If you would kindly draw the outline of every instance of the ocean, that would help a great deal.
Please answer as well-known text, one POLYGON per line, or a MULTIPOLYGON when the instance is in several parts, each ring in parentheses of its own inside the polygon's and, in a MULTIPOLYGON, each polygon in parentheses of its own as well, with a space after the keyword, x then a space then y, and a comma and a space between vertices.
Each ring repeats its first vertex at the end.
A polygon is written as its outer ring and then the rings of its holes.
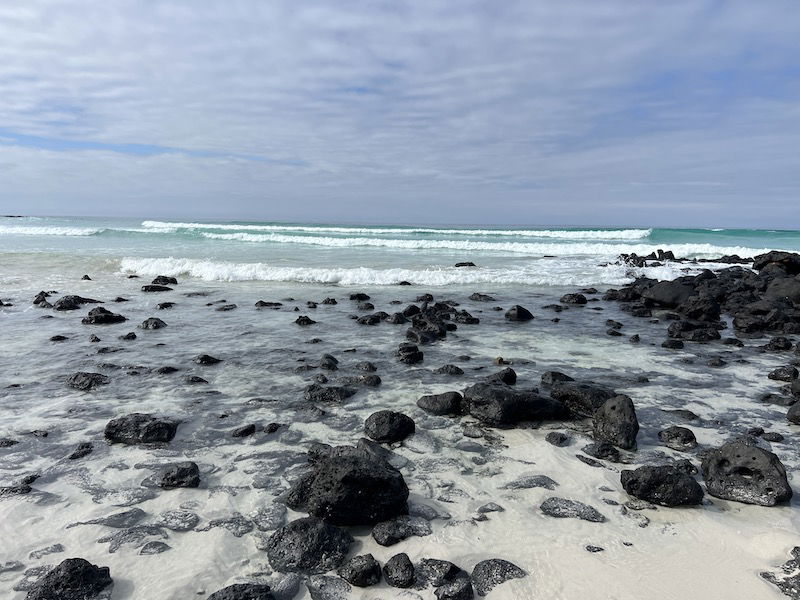
MULTIPOLYGON (((799 529, 797 494, 792 503, 765 508, 707 496, 699 507, 661 508, 630 498, 620 484, 620 471, 645 465, 687 460, 682 469, 697 469, 703 452, 758 427, 775 435, 758 442, 780 456, 796 491, 800 466, 796 427, 786 420, 786 403, 792 400, 784 382, 767 378, 768 372, 798 362, 796 352, 763 349, 767 338, 743 337, 738 343, 687 343, 681 350, 662 347, 671 318, 667 310, 636 318, 602 294, 644 275, 665 280, 704 269, 720 270, 731 265, 671 261, 641 269, 618 263, 620 252, 644 255, 662 248, 682 258, 751 257, 772 249, 800 250, 800 232, 720 229, 363 226, 100 218, 0 218, 0 597, 21 600, 37 579, 68 556, 110 567, 115 583, 112 600, 182 600, 207 596, 231 583, 269 583, 278 600, 433 600, 433 590, 350 586, 332 574, 301 577, 275 572, 265 552, 277 528, 306 515, 282 504, 289 489, 307 469, 307 453, 315 444, 354 445, 365 435, 365 420, 377 410, 401 411, 415 421, 415 432, 401 442, 382 445, 408 485, 414 535, 390 547, 381 545, 370 535, 370 527, 348 527, 355 540, 349 555, 371 553, 381 563, 404 551, 415 563, 423 558, 445 559, 470 573, 478 562, 493 558, 511 561, 528 574, 493 589, 490 599, 678 598, 781 599, 780 592, 758 575, 786 561, 799 529), (541 375, 553 370, 632 398, 640 425, 636 448, 612 460, 590 460, 591 424, 579 419, 506 429, 488 426, 465 414, 459 418, 429 414, 416 404, 421 396, 463 390, 502 369, 513 368, 516 388, 550 394, 541 375), (442 339, 420 346, 422 363, 406 364, 397 359, 409 325, 378 318, 372 326, 360 318, 382 310, 390 315, 430 300, 448 302, 475 318, 460 320, 442 339), (106 443, 105 427, 111 420, 131 413, 146 413, 179 421, 175 438, 169 443, 123 445, 106 443), (176 461, 194 461, 201 479, 197 488, 153 488, 153 473, 176 461), (551 496, 593 506, 603 522, 552 517, 539 508, 551 496), (697 449, 681 451, 663 445, 658 432, 680 425, 696 434, 697 449), (69 294, 103 301, 63 312, 32 301, 43 290, 51 304, 69 294), (355 392, 339 403, 308 398, 309 385, 346 386, 355 392), (68 386, 68 378, 77 372, 97 373, 107 379, 90 392, 68 386), (82 322, 90 310, 100 305, 126 320, 103 325, 82 322), (527 322, 510 322, 504 312, 515 304, 529 309, 535 318, 527 322), (143 290, 158 275, 177 278, 168 291, 143 290), (586 305, 564 302, 563 294, 586 293, 586 305), (547 441, 547 434, 559 431, 566 437, 561 447, 547 441), (254 434, 236 438, 232 432, 252 424, 254 434), (141 327, 157 317, 165 325, 157 330, 141 327), (220 363, 200 364, 195 358, 207 353, 220 363), (69 458, 90 443, 90 453, 69 458), (369 304, 350 298, 365 293, 369 304)), ((722 317, 722 338, 736 342, 729 314, 722 317)))

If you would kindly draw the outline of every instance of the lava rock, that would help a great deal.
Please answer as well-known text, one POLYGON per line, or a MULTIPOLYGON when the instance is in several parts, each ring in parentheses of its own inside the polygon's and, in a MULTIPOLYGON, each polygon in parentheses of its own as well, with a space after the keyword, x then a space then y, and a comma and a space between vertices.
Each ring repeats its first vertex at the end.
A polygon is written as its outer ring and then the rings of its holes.
POLYGON ((787 420, 791 423, 796 425, 800 425, 800 401, 791 406, 787 412, 787 420))
POLYGON ((89 391, 100 385, 104 385, 109 383, 110 379, 106 376, 99 373, 77 372, 67 378, 66 382, 69 387, 83 391, 89 391))
POLYGON ((685 451, 693 449, 697 446, 696 438, 693 432, 687 428, 679 426, 671 426, 657 433, 659 438, 669 448, 680 451, 685 451))
POLYGON ((405 342, 400 344, 397 353, 400 362, 411 365, 421 363, 424 357, 423 352, 421 352, 416 344, 405 342))
POLYGON ((144 329, 149 330, 159 329, 167 327, 167 324, 162 320, 158 318, 154 318, 150 317, 141 323, 140 328, 144 329))
POLYGON ((559 383, 570 382, 574 381, 573 378, 561 372, 557 371, 547 371, 541 375, 541 381, 542 385, 547 386, 551 386, 559 383))
POLYGON ((562 432, 554 431, 549 433, 545 436, 545 440, 549 443, 557 447, 563 447, 569 445, 571 440, 569 436, 562 432))
POLYGON ((377 584, 381 578, 381 569, 380 565, 371 554, 366 554, 353 557, 344 564, 337 570, 337 574, 351 584, 357 587, 368 587, 377 584))
POLYGON ((664 466, 643 466, 633 470, 623 470, 620 477, 621 483, 626 492, 632 496, 651 503, 669 507, 680 506, 691 506, 701 504, 703 497, 702 489, 695 479, 685 472, 671 465, 664 466))
POLYGON ((521 322, 528 321, 534 319, 534 317, 528 310, 523 307, 518 305, 513 305, 505 314, 505 319, 509 321, 516 322, 521 322))
POLYGON ((73 452, 68 455, 68 460, 76 460, 85 457, 93 451, 94 447, 93 442, 82 442, 77 446, 73 452))
POLYGON ((309 317, 305 315, 300 315, 295 321, 296 324, 302 326, 307 326, 312 325, 317 323, 313 320, 309 317))
POLYGON ((433 371, 437 374, 447 375, 454 376, 463 375, 464 373, 463 369, 455 365, 447 364, 433 371))
POLYGON ((605 402, 616 395, 613 391, 607 388, 592 384, 573 382, 565 382, 553 386, 551 390, 551 397, 563 403, 572 412, 582 417, 592 417, 597 410, 602 407, 605 402))
POLYGON ((81 558, 70 558, 63 561, 34 584, 25 596, 26 600, 91 600, 97 597, 102 592, 114 584, 108 567, 99 567, 81 558))
POLYGON ((111 324, 123 322, 127 320, 124 316, 112 312, 102 307, 97 307, 89 311, 88 316, 82 319, 82 324, 111 324))
POLYGON ((304 397, 306 401, 311 402, 336 403, 341 403, 348 398, 354 395, 358 391, 352 388, 341 386, 323 386, 315 383, 306 387, 304 391, 304 397))
POLYGON ((790 382, 798 378, 798 370, 793 366, 789 365, 787 366, 783 366, 775 369, 768 374, 768 378, 772 380, 787 382, 790 382))
POLYGON ((267 542, 266 552, 270 563, 275 570, 282 572, 297 572, 307 574, 323 573, 339 567, 343 562, 354 540, 349 533, 314 517, 307 517, 293 521, 276 531, 267 542))
POLYGON ((447 582, 435 589, 435 595, 438 600, 471 600, 474 596, 471 580, 468 576, 464 575, 456 578, 451 581, 447 582))
POLYGON ((156 417, 150 414, 142 413, 132 413, 112 420, 106 425, 104 434, 106 439, 112 443, 135 444, 145 443, 168 442, 174 438, 179 423, 172 419, 156 417))
POLYGON ((408 489, 401 473, 387 462, 359 449, 344 447, 343 451, 323 456, 312 464, 312 472, 297 480, 287 494, 286 505, 291 509, 306 512, 335 525, 371 525, 407 513, 408 489))
POLYGON ((401 588, 406 588, 411 587, 415 579, 415 567, 406 553, 399 553, 390 558, 383 567, 383 574, 388 584, 394 587, 401 588))
POLYGON ((234 584, 226 587, 210 595, 207 600, 276 600, 269 586, 265 584, 257 584, 249 583, 247 584, 234 584))
POLYGON ((568 412, 562 403, 546 398, 537 395, 536 390, 517 390, 501 384, 497 385, 478 383, 466 389, 464 393, 464 398, 469 414, 478 419, 485 424, 495 427, 509 427, 524 421, 536 421, 564 419, 568 417, 568 412))
POLYGON ((458 392, 446 392, 439 394, 422 396, 417 402, 417 406, 428 413, 439 416, 450 415, 454 416, 464 414, 465 410, 462 395, 458 392))
POLYGON ((428 521, 420 517, 411 517, 404 514, 393 519, 376 524, 372 530, 372 537, 379 544, 383 546, 391 546, 412 536, 416 536, 423 537, 431 534, 432 530, 428 521))
POLYGON ((199 486, 200 482, 200 477, 198 465, 191 461, 185 461, 164 466, 153 476, 151 480, 153 484, 164 489, 185 488, 195 488, 199 486))
POLYGON ((790 500, 792 496, 792 490, 788 482, 784 466, 774 453, 764 450, 747 441, 735 440, 707 453, 703 460, 701 468, 708 492, 712 496, 744 503, 771 506, 790 500))
POLYGON ((560 303, 569 304, 582 305, 587 304, 588 300, 583 294, 579 293, 572 293, 563 295, 560 299, 560 303))
POLYGON ((497 586, 509 580, 524 577, 528 574, 519 567, 508 561, 496 558, 481 561, 474 566, 471 577, 473 583, 476 591, 480 596, 484 596, 497 586))
POLYGON ((206 366, 213 365, 220 363, 222 360, 206 354, 202 354, 197 356, 192 360, 197 364, 206 366))
POLYGON ((516 372, 510 368, 506 368, 501 371, 488 376, 486 379, 487 383, 502 383, 508 385, 515 385, 517 378, 516 372))
MULTIPOLYGON (((56 300, 53 304, 53 309, 57 311, 66 311, 79 309, 83 304, 92 303, 100 303, 101 301, 89 298, 87 298, 75 295, 68 295, 56 300)), ((41 302, 36 304, 42 304, 41 302)))
POLYGON ((161 292, 172 291, 173 288, 163 285, 154 284, 150 285, 146 285, 142 286, 141 290, 148 293, 155 292, 161 292))
POLYGON ((177 279, 169 276, 159 275, 152 280, 151 284, 156 285, 160 285, 164 286, 171 285, 177 285, 178 283, 177 279))
POLYGON ((366 419, 364 428, 367 436, 375 441, 383 443, 392 443, 401 441, 415 432, 415 425, 414 420, 402 413, 386 410, 373 413, 366 419))
POLYGON ((543 513, 549 516, 557 518, 577 518, 591 522, 605 522, 606 518, 594 508, 581 502, 556 497, 552 497, 545 500, 540 506, 543 513))
POLYGON ((623 449, 632 449, 636 447, 636 439, 639 429, 639 425, 633 403, 630 397, 623 395, 617 395, 607 400, 595 412, 593 416, 593 430, 595 439, 608 442, 623 449))

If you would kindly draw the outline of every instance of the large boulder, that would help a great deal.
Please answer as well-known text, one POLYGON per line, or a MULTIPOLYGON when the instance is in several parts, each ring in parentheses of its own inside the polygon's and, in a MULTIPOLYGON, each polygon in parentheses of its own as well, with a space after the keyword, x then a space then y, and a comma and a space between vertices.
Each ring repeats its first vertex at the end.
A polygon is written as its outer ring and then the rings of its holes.
POLYGON ((89 311, 88 315, 82 319, 82 324, 111 324, 120 323, 126 321, 126 317, 112 312, 102 307, 97 307, 89 311))
MULTIPOLYGON (((83 304, 92 303, 101 303, 101 301, 89 298, 87 298, 75 295, 67 295, 55 301, 53 305, 54 310, 61 311, 78 310, 83 304)), ((46 297, 40 300, 46 301, 46 297)))
POLYGON ((297 572, 305 574, 314 574, 323 573, 339 567, 343 562, 354 539, 350 534, 315 517, 306 517, 291 522, 276 531, 268 540, 266 550, 267 556, 272 567, 279 572, 297 572))
POLYGON ((106 425, 104 434, 106 439, 113 443, 134 444, 145 443, 168 442, 174 438, 178 425, 177 421, 167 418, 156 417, 150 414, 142 413, 133 413, 113 419, 106 425))
POLYGON ((639 429, 639 425, 635 409, 631 398, 625 395, 617 395, 607 400, 595 412, 593 416, 593 430, 595 439, 608 442, 623 449, 632 449, 636 447, 636 439, 639 429))
POLYGON ((464 400, 469 414, 478 419, 485 424, 495 427, 508 427, 524 421, 558 420, 567 418, 569 414, 564 405, 557 401, 539 396, 536 390, 519 390, 500 384, 478 383, 466 389, 464 393, 464 400))
POLYGON ((426 412, 437 416, 448 415, 454 416, 464 414, 464 400, 462 395, 458 392, 453 391, 439 394, 421 396, 417 402, 417 406, 426 412))
POLYGON ((388 410, 383 410, 374 413, 367 418, 364 426, 366 435, 372 440, 383 443, 392 443, 401 441, 415 432, 415 425, 414 420, 402 413, 388 410))
POLYGON ((576 382, 565 382, 554 385, 551 390, 551 397, 563 403, 575 414, 582 417, 592 417, 597 409, 598 409, 609 399, 616 395, 614 391, 599 385, 576 382))
POLYGON ((91 600, 98 598, 99 594, 114 584, 108 567, 99 567, 81 558, 70 558, 65 560, 38 580, 29 590, 25 598, 27 600, 91 600))
POLYGON ((187 488, 195 488, 199 486, 200 482, 199 466, 190 460, 177 463, 171 464, 161 467, 151 480, 154 485, 164 489, 187 488))
POLYGON ((371 554, 366 554, 353 557, 344 564, 338 569, 337 574, 351 584, 357 587, 368 587, 377 584, 381 578, 381 569, 380 565, 371 554))
POLYGON ((668 507, 697 505, 702 502, 703 494, 702 489, 695 479, 685 472, 671 465, 663 466, 643 466, 633 470, 623 470, 620 477, 621 483, 626 492, 632 496, 652 503, 668 507))
POLYGON ((772 506, 790 500, 792 496, 792 490, 788 482, 785 468, 777 456, 773 453, 758 447, 748 440, 735 440, 707 453, 702 463, 701 469, 709 495, 720 498, 750 504, 772 506))
POLYGON ((691 296, 695 294, 695 288, 692 281, 682 278, 670 281, 661 281, 642 291, 642 297, 661 307, 668 308, 675 308, 688 300, 691 296))
POLYGON ((249 584, 234 584, 226 587, 210 595, 207 600, 275 600, 269 586, 265 584, 257 584, 251 583, 249 584))
POLYGON ((312 465, 312 471, 296 481, 287 495, 286 503, 289 508, 313 515, 335 525, 371 525, 407 513, 408 489, 401 473, 387 462, 360 449, 345 447, 345 451, 328 453, 317 458, 312 465))
POLYGON ((779 265, 787 274, 792 275, 800 274, 800 254, 781 251, 771 251, 754 257, 753 268, 758 271, 763 271, 768 265, 779 265))
POLYGON ((768 286, 765 295, 776 298, 784 298, 789 300, 796 304, 800 304, 800 275, 792 278, 784 278, 774 279, 768 286))

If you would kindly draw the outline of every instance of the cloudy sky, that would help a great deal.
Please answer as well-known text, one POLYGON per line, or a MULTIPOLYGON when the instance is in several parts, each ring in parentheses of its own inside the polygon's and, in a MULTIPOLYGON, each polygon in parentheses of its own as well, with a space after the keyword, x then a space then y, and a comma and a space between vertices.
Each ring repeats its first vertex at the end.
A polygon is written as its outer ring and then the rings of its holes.
POLYGON ((800 227, 800 8, 795 0, 548 1, 408 1, 188 0, 6 0, 0 4, 0 211, 5 213, 213 218, 359 222, 800 227))

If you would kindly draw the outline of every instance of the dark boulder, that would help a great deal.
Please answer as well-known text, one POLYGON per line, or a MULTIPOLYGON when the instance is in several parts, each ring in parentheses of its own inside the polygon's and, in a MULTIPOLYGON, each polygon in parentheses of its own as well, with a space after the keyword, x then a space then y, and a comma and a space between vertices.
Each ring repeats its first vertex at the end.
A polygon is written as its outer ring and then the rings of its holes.
POLYGON ((794 277, 792 278, 786 278, 776 279, 771 282, 767 288, 765 295, 769 297, 779 298, 788 300, 800 306, 800 277, 794 277))
POLYGON ((571 442, 571 438, 566 434, 562 432, 558 431, 549 432, 545 437, 545 440, 552 445, 558 447, 562 447, 567 446, 571 442))
POLYGON ((754 257, 753 268, 758 271, 761 271, 771 264, 778 265, 789 275, 795 275, 800 274, 800 254, 781 251, 771 251, 754 257))
POLYGON ((445 375, 456 376, 463 375, 464 373, 463 369, 455 365, 451 364, 446 364, 441 367, 435 370, 434 373, 439 374, 445 375))
POLYGON ((297 572, 305 574, 314 574, 323 573, 339 567, 345 559, 353 540, 350 534, 315 517, 306 517, 291 522, 276 531, 268 540, 266 550, 267 556, 272 567, 279 572, 297 572))
POLYGON ((178 283, 177 279, 173 277, 160 275, 153 279, 151 283, 154 285, 168 286, 169 285, 177 285, 178 283))
POLYGON ((269 586, 265 584, 259 584, 249 583, 247 584, 234 584, 226 587, 210 595, 207 600, 275 600, 269 586))
POLYGON ((692 296, 680 304, 676 307, 678 311, 690 319, 698 321, 709 322, 718 322, 721 312, 721 307, 714 297, 707 295, 701 294, 692 296))
POLYGON ((287 494, 286 503, 289 508, 310 514, 336 525, 371 525, 407 513, 408 489, 401 473, 387 462, 361 450, 347 447, 341 452, 322 456, 312 464, 312 471, 296 481, 287 494))
POLYGON ((154 284, 150 285, 145 285, 140 289, 144 292, 161 292, 172 291, 173 288, 163 285, 154 284))
POLYGON ((495 301, 495 298, 489 295, 477 292, 470 295, 469 298, 470 300, 480 302, 490 302, 495 301))
POLYGON ((306 401, 312 402, 335 403, 341 403, 348 398, 354 395, 358 391, 352 388, 343 386, 324 386, 316 383, 308 386, 304 389, 304 397, 306 401))
POLYGON ((795 425, 800 425, 800 402, 795 402, 789 409, 787 413, 787 420, 791 423, 795 425))
POLYGON ((376 524, 373 528, 371 533, 374 540, 379 544, 387 547, 398 543, 412 536, 416 536, 423 537, 431 534, 432 530, 428 521, 420 517, 411 517, 404 514, 393 519, 376 524))
POLYGON ((222 362, 222 360, 206 354, 202 354, 195 357, 192 361, 197 364, 205 366, 214 365, 222 362))
POLYGON ((707 453, 703 460, 701 468, 708 492, 712 496, 744 503, 771 506, 788 501, 792 496, 792 490, 788 482, 784 466, 775 454, 755 446, 752 442, 737 439, 707 453))
POLYGON ((543 513, 549 516, 557 518, 576 518, 591 522, 603 522, 607 519, 594 508, 581 502, 556 497, 552 497, 545 500, 540 506, 543 513))
POLYGON ((518 305, 513 305, 505 314, 505 319, 509 321, 518 322, 522 322, 532 320, 534 317, 528 310, 523 307, 518 305))
POLYGON ((474 596, 471 579, 465 574, 453 579, 436 588, 434 592, 437 600, 472 600, 474 596))
POLYGON ((94 450, 94 446, 92 442, 82 442, 66 457, 70 460, 77 460, 86 456, 90 454, 94 450))
POLYGON ((422 396, 417 402, 417 406, 426 412, 437 416, 450 415, 454 416, 464 414, 465 409, 462 395, 458 392, 453 391, 439 394, 422 396))
POLYGON ((92 600, 98 597, 100 593, 112 586, 113 582, 108 567, 99 567, 81 558, 70 558, 63 561, 34 583, 26 595, 25 600, 92 600))
POLYGON ((635 409, 631 398, 625 395, 617 395, 605 401, 595 412, 593 416, 593 430, 595 439, 608 442, 623 449, 632 449, 636 447, 636 439, 639 429, 639 425, 635 409))
POLYGON ((89 391, 100 385, 104 385, 109 383, 110 379, 106 376, 99 373, 77 372, 67 378, 66 383, 69 387, 83 391, 89 391))
POLYGON ((430 586, 439 587, 465 574, 458 566, 449 561, 437 559, 423 558, 418 564, 415 569, 418 576, 418 583, 420 587, 430 586))
POLYGON ((677 339, 668 339, 661 343, 662 348, 671 349, 684 349, 684 341, 677 339))
POLYGON ((508 561, 496 558, 481 561, 474 566, 471 576, 472 582, 478 595, 484 596, 497 586, 511 579, 524 578, 527 574, 525 571, 508 561))
POLYGON ((794 366, 786 365, 775 369, 768 374, 768 378, 772 380, 787 382, 791 382, 798 378, 798 370, 794 366))
POLYGON ((316 321, 305 315, 300 315, 295 321, 296 324, 302 326, 307 326, 311 325, 316 324, 316 321))
POLYGON ((616 395, 614 391, 598 385, 574 382, 564 382, 553 386, 551 390, 551 397, 567 406, 568 409, 577 415, 584 417, 590 417, 609 399, 616 395))
POLYGON ((420 351, 417 345, 408 342, 400 343, 397 353, 400 362, 411 365, 419 363, 423 361, 423 352, 420 351))
POLYGON ((669 448, 680 451, 685 451, 693 449, 697 446, 696 438, 693 432, 688 428, 679 426, 671 426, 657 433, 659 438, 669 448))
POLYGON ((408 588, 413 584, 415 577, 415 567, 406 553, 399 553, 390 558, 383 567, 383 574, 388 584, 394 587, 401 588, 408 588))
POLYGON ((517 390, 502 384, 477 383, 466 389, 464 393, 464 400, 468 413, 485 424, 495 427, 508 427, 523 421, 537 421, 565 419, 570 415, 562 403, 538 395, 536 390, 517 390))
POLYGON ((626 492, 632 496, 658 505, 671 507, 678 506, 691 506, 701 504, 703 496, 702 489, 696 480, 688 474, 674 466, 667 465, 663 466, 643 466, 633 470, 623 470, 620 477, 621 483, 626 492))
POLYGON ((560 302, 566 304, 584 305, 588 302, 587 297, 580 293, 571 293, 563 295, 560 299, 560 302))
POLYGON ((141 323, 140 328, 148 330, 152 330, 159 329, 167 327, 167 324, 162 320, 158 318, 154 318, 150 317, 141 323))
POLYGON ((97 307, 89 311, 88 316, 82 319, 82 324, 113 324, 123 322, 127 320, 124 316, 112 312, 102 307, 97 307))
POLYGON ((200 477, 198 465, 190 460, 167 465, 159 469, 157 473, 151 479, 152 483, 164 489, 185 488, 195 488, 199 486, 200 482, 200 477))
POLYGON ((567 382, 571 382, 575 380, 573 378, 561 372, 557 371, 547 371, 542 374, 541 379, 541 384, 547 386, 551 386, 560 383, 567 382))
POLYGON ((112 443, 135 444, 144 443, 169 442, 174 438, 179 423, 171 419, 156 417, 150 414, 140 413, 133 413, 112 420, 106 425, 104 434, 106 439, 112 443))
MULTIPOLYGON (((60 298, 53 303, 53 309, 59 311, 78 310, 83 304, 92 303, 100 303, 101 301, 89 298, 87 298, 75 295, 67 295, 60 298)), ((37 303, 41 305, 44 302, 46 302, 46 298, 41 298, 40 302, 37 303)), ((37 300, 41 297, 37 295, 37 300)))
POLYGON ((691 296, 695 294, 695 288, 693 284, 685 278, 681 278, 671 281, 661 281, 646 289, 642 293, 642 297, 661 307, 668 308, 675 308, 688 300, 691 296))
POLYGON ((392 443, 401 441, 415 432, 415 424, 413 420, 405 414, 394 411, 387 410, 383 410, 374 413, 366 419, 364 428, 367 436, 375 441, 383 443, 392 443))
POLYGON ((499 372, 490 375, 485 378, 488 383, 502 383, 508 385, 515 385, 517 378, 516 372, 510 368, 506 368, 499 372))
POLYGON ((353 557, 345 563, 337 570, 337 574, 351 584, 357 587, 368 587, 377 584, 381 578, 381 569, 380 565, 371 554, 366 554, 353 557))

